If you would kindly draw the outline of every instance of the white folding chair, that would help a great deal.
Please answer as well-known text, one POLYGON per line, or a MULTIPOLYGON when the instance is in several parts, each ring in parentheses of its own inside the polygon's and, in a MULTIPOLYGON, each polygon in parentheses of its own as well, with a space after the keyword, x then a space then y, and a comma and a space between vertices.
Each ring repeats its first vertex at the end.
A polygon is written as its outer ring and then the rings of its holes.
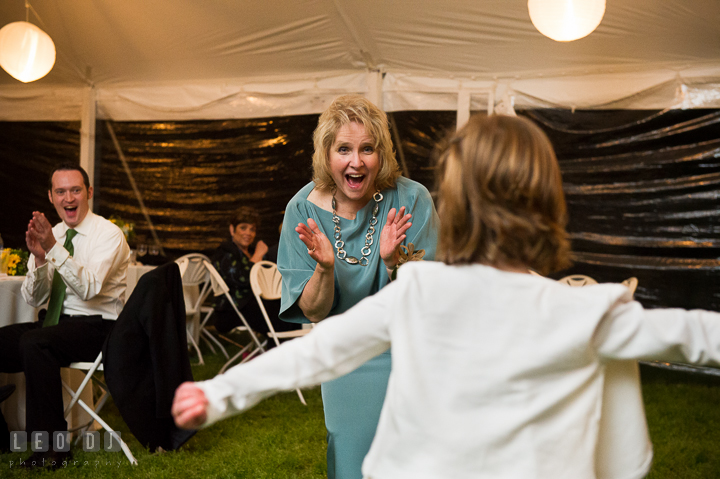
POLYGON ((215 296, 224 295, 231 306, 243 324, 244 325, 233 329, 247 331, 251 337, 252 341, 246 345, 241 347, 241 350, 227 362, 219 372, 220 375, 226 370, 228 366, 238 358, 244 356, 240 362, 242 363, 247 361, 259 354, 265 352, 264 346, 258 339, 255 333, 249 325, 246 319, 238 309, 229 292, 229 288, 223 278, 213 266, 208 259, 202 261, 210 278, 211 288, 215 296))
POLYGON ((212 282, 205 264, 210 264, 209 258, 203 254, 193 253, 183 256, 176 261, 180 270, 183 286, 183 294, 185 305, 186 315, 189 319, 187 326, 187 336, 188 340, 198 354, 199 364, 205 364, 198 343, 201 337, 208 345, 213 353, 215 353, 214 345, 218 347, 225 357, 230 358, 224 346, 205 328, 214 308, 203 305, 212 290, 212 282))
POLYGON ((597 284, 597 281, 590 277, 585 275, 578 274, 574 275, 570 275, 562 278, 557 281, 573 287, 580 287, 590 285, 597 284))
MULTIPOLYGON (((67 368, 77 370, 86 371, 86 375, 78 388, 74 390, 64 381, 62 382, 63 388, 71 395, 71 399, 65 410, 65 417, 67 418, 76 403, 81 407, 91 416, 92 420, 88 423, 71 429, 71 432, 79 431, 78 440, 82 439, 82 432, 86 431, 94 422, 99 423, 104 429, 112 434, 116 432, 98 415, 100 411, 109 397, 109 392, 107 387, 102 380, 95 376, 96 372, 103 371, 102 358, 102 353, 101 351, 94 362, 75 362, 70 364, 67 368), (95 403, 94 409, 86 404, 80 397, 88 383, 92 388, 92 382, 95 382, 103 391, 102 395, 95 403)), ((115 435, 122 449, 131 464, 138 465, 137 461, 131 452, 125 441, 121 439, 119 435, 115 435)))
POLYGON ((636 277, 632 277, 623 281, 621 284, 627 287, 630 291, 633 297, 638 285, 638 280, 636 277))
POLYGON ((265 308, 262 300, 279 300, 281 297, 282 277, 277 268, 276 264, 269 261, 259 261, 252 266, 251 270, 249 280, 255 298, 263 315, 269 330, 269 334, 279 347, 279 339, 295 338, 307 334, 311 329, 302 329, 287 331, 276 332, 265 308))
MULTIPOLYGON (((590 277, 585 275, 578 274, 574 275, 570 275, 562 278, 557 281, 575 287, 580 287, 590 285, 597 284, 597 281, 590 277)), ((630 291, 633 296, 638 285, 638 281, 636 277, 631 277, 621 282, 622 285, 627 287, 630 291)))
MULTIPOLYGON (((302 329, 287 331, 276 332, 270 319, 262 300, 279 300, 281 297, 282 277, 277 268, 276 264, 269 261, 259 261, 252 266, 250 274, 250 283, 253 294, 257 302, 269 329, 269 335, 278 347, 280 344, 279 339, 297 338, 310 332, 310 329, 302 329)), ((295 389, 303 405, 307 405, 300 390, 295 389)))

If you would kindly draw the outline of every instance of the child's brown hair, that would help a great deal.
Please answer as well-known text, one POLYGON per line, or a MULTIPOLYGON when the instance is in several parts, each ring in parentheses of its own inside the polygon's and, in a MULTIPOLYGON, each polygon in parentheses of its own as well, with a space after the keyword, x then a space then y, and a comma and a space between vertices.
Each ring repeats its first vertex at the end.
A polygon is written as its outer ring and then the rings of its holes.
POLYGON ((477 115, 471 118, 467 124, 453 135, 439 157, 437 167, 438 212, 440 219, 440 229, 437 258, 447 264, 462 264, 479 263, 498 266, 533 269, 543 275, 569 266, 570 249, 565 226, 567 221, 566 206, 558 163, 549 139, 535 124, 524 118, 496 115, 486 117, 477 115))

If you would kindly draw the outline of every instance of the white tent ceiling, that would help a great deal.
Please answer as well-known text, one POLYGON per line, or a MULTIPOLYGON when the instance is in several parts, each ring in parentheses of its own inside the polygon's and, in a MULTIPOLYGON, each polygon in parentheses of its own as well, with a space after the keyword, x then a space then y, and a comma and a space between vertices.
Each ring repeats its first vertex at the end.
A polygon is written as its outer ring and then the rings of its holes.
MULTIPOLYGON (((570 43, 556 43, 537 32, 529 19, 526 0, 458 0, 452 1, 348 0, 163 0, 153 1, 123 0, 30 0, 41 21, 31 13, 30 20, 51 35, 59 52, 55 67, 47 77, 31 84, 21 84, 2 71, 0 75, 0 120, 29 120, 80 119, 88 104, 97 106, 98 115, 118 120, 227 118, 320 112, 334 96, 344 92, 364 93, 389 110, 416 109, 484 109, 505 100, 520 105, 580 107, 624 107, 647 108, 720 106, 720 0, 607 0, 606 15, 597 30, 586 38, 570 43)), ((25 19, 24 0, 0 1, 0 25, 25 19)))

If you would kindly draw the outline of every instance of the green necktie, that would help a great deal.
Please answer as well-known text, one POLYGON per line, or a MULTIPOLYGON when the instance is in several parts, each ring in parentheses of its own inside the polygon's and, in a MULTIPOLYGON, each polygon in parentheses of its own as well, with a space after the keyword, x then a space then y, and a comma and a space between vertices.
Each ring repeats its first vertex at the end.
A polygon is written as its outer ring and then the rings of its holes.
MULTIPOLYGON (((50 298, 46 315, 43 323, 43 327, 54 326, 58 323, 66 293, 66 285, 56 268, 53 277, 50 298)), ((74 248, 72 240, 78 232, 73 229, 68 229, 66 233, 66 239, 63 246, 69 253, 71 257, 74 253, 74 248)))

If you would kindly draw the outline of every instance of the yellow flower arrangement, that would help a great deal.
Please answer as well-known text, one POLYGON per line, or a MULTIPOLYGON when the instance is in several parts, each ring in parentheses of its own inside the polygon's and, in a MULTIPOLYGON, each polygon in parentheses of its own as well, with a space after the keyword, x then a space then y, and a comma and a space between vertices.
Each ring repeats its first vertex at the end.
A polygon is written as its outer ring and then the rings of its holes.
POLYGON ((20 249, 4 248, 0 257, 0 264, 4 265, 6 274, 10 276, 23 276, 27 274, 27 264, 29 256, 28 252, 20 249))
POLYGON ((127 242, 130 243, 135 237, 134 223, 126 221, 114 215, 109 217, 109 221, 119 227, 122 231, 125 237, 127 242))

